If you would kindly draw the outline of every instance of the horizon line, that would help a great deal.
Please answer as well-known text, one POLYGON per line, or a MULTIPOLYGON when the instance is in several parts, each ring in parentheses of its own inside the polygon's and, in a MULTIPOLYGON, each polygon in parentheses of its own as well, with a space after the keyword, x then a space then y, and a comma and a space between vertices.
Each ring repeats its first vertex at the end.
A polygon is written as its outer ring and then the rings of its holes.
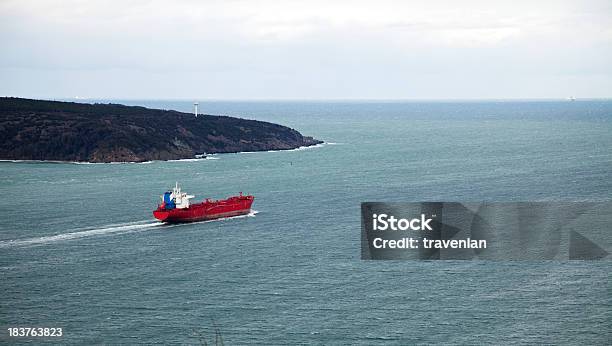
POLYGON ((178 98, 126 98, 104 97, 51 97, 39 98, 19 96, 1 96, 5 98, 19 98, 37 100, 72 102, 87 101, 164 101, 195 102, 480 102, 495 102, 546 101, 607 101, 612 100, 612 97, 554 97, 512 98, 199 98, 195 97, 191 98, 184 97, 178 98))

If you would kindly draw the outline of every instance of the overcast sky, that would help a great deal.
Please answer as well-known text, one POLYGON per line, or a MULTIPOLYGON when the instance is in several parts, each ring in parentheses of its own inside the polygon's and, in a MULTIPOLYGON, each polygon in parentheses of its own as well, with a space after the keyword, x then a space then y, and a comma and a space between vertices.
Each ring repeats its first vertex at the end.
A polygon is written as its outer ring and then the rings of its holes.
POLYGON ((60 1, 0 0, 0 95, 40 98, 204 99, 438 99, 612 97, 612 1, 384 1, 314 1, 154 1, 138 0, 108 1, 60 1))

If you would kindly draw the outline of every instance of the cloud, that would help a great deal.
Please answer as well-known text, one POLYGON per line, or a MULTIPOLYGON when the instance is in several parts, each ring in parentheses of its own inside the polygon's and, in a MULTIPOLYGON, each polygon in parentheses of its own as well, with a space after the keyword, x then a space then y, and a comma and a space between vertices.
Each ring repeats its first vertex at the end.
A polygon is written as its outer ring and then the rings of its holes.
MULTIPOLYGON (((0 72, 5 76, 0 91, 7 94, 27 93, 26 80, 35 75, 48 76, 40 82, 39 93, 44 94, 45 86, 54 92, 77 93, 74 86, 81 84, 80 78, 94 78, 100 86, 93 94, 129 97, 163 97, 168 88, 150 86, 152 75, 160 83, 175 83, 176 94, 207 94, 222 98, 279 97, 447 97, 491 94, 491 87, 481 85, 489 82, 491 75, 499 76, 510 87, 497 89, 500 97, 530 96, 521 94, 520 85, 525 82, 541 84, 541 90, 559 90, 558 86, 546 85, 557 75, 572 76, 593 88, 584 87, 593 95, 604 95, 612 74, 609 62, 612 57, 612 7, 605 1, 461 1, 318 1, 161 1, 157 0, 97 1, 65 0, 61 1, 5 0, 0 3, 0 37, 5 48, 0 58, 0 72), (119 79, 126 87, 122 95, 111 95, 109 86, 119 79), (445 73, 450 84, 443 93, 436 94, 434 84, 444 80, 445 73), (421 82, 426 93, 415 88, 405 92, 404 85, 414 85, 421 82), (461 77, 474 81, 460 86, 461 77), (312 83, 326 85, 317 89, 312 83), (215 84, 213 88, 200 80, 215 84)), ((550 97, 548 92, 532 96, 550 97)))

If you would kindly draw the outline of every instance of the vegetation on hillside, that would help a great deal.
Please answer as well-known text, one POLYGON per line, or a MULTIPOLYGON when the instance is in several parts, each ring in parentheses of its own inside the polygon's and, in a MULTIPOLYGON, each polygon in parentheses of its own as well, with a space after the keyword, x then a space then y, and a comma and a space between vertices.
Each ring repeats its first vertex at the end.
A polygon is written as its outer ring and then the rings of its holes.
POLYGON ((0 159, 83 161, 96 162, 141 161, 192 158, 197 154, 290 149, 317 144, 321 142, 302 135, 294 129, 272 123, 224 116, 200 115, 196 118, 193 114, 169 110, 162 110, 116 104, 95 104, 34 100, 18 98, 0 98, 0 159))

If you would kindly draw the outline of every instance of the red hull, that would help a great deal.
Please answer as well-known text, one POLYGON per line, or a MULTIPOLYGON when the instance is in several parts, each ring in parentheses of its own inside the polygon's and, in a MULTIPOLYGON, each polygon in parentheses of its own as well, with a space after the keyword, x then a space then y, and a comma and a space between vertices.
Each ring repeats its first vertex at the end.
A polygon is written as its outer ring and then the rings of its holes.
POLYGON ((212 201, 207 200, 201 203, 193 204, 187 208, 181 209, 176 208, 172 209, 166 209, 161 205, 153 213, 154 217, 159 220, 165 222, 170 223, 193 222, 248 214, 251 210, 251 206, 255 196, 247 195, 249 196, 234 196, 224 200, 212 201))

